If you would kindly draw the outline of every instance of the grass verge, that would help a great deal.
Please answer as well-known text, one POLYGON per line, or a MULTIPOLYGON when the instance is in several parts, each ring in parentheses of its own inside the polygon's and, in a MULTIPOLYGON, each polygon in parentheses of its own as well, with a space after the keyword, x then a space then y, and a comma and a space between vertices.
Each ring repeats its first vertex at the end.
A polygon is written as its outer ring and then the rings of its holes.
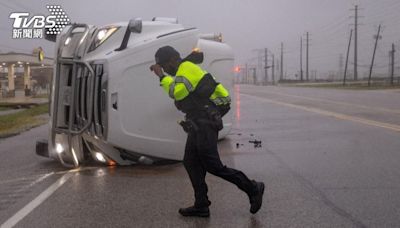
POLYGON ((0 106, 0 111, 4 111, 12 109, 8 107, 4 107, 0 106))
POLYGON ((35 95, 31 98, 49 98, 49 94, 37 94, 39 95, 35 95))
POLYGON ((48 113, 48 104, 42 104, 31 108, 17 113, 6 115, 0 116, 0 138, 2 138, 18 134, 22 132, 43 124, 49 120, 43 114, 48 113))

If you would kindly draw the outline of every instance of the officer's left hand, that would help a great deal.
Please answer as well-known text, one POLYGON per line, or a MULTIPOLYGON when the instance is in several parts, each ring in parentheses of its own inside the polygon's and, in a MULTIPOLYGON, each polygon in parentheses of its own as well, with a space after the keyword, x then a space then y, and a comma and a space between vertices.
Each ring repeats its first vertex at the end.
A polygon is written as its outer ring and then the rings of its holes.
POLYGON ((163 71, 161 66, 157 64, 155 64, 151 66, 150 69, 152 71, 159 77, 163 77, 164 75, 163 71))

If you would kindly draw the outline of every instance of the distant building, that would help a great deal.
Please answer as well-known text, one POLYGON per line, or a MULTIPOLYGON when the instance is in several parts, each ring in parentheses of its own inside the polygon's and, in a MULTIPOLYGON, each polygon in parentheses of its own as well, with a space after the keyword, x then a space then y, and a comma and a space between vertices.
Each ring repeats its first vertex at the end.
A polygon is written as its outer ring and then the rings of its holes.
POLYGON ((9 52, 11 53, 4 53, 0 54, 0 88, 1 92, 0 95, 3 97, 15 97, 15 90, 25 90, 25 96, 30 96, 33 88, 33 83, 40 81, 43 85, 43 81, 51 79, 52 71, 53 59, 45 57, 41 48, 36 48, 33 52, 33 54, 19 53, 9 52), (32 78, 34 77, 38 79, 32 78))

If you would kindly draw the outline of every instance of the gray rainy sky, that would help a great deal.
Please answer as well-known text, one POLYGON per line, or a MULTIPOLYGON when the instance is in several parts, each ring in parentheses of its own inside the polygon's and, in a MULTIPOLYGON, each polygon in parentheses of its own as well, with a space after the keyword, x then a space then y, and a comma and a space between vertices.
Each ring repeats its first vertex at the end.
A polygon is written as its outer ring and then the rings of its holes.
MULTIPOLYGON (((388 53, 393 42, 400 47, 400 0, 246 0, 146 0, 142 1, 128 0, 101 1, 97 0, 71 0, 67 1, 33 0, 0 0, 0 51, 30 52, 34 47, 43 46, 48 57, 53 55, 53 44, 44 40, 11 40, 12 22, 9 18, 10 12, 22 12, 27 11, 34 14, 48 15, 46 4, 57 4, 61 5, 73 22, 81 22, 98 25, 108 24, 119 21, 126 21, 135 17, 141 17, 145 20, 150 20, 153 16, 176 17, 185 25, 198 27, 204 32, 222 32, 224 41, 231 45, 235 51, 237 64, 242 65, 247 62, 251 64, 257 64, 256 53, 253 49, 266 47, 278 57, 280 53, 280 42, 285 43, 284 54, 285 70, 289 76, 298 72, 300 65, 299 61, 300 37, 308 31, 310 35, 310 70, 317 70, 319 78, 325 76, 330 72, 337 72, 339 68, 339 59, 341 54, 345 57, 350 29, 355 20, 349 17, 354 15, 354 11, 349 10, 357 4, 362 8, 359 12, 361 25, 359 29, 359 71, 362 76, 368 69, 372 55, 374 41, 373 36, 380 22, 383 26, 382 37, 377 50, 376 71, 382 73, 387 73, 389 61, 388 53)), ((353 58, 352 52, 350 56, 350 64, 353 58)))

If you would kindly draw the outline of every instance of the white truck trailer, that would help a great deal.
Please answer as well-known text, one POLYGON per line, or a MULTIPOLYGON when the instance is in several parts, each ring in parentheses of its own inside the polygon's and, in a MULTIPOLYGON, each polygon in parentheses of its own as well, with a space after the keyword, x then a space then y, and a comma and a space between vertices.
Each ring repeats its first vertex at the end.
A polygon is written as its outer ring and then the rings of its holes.
MULTIPOLYGON (((186 134, 177 123, 184 115, 175 108, 173 102, 160 87, 158 80, 148 68, 154 63, 154 55, 158 48, 169 45, 178 50, 183 57, 200 50, 204 55, 201 66, 232 92, 233 66, 234 59, 231 47, 221 41, 220 36, 212 34, 201 34, 198 29, 178 24, 176 20, 164 18, 155 18, 151 21, 143 21, 139 19, 133 19, 128 22, 117 23, 101 27, 83 24, 72 24, 66 27, 60 35, 46 37, 56 43, 56 49, 50 99, 50 107, 49 136, 47 140, 39 140, 36 145, 36 154, 58 160, 65 166, 76 167, 91 159, 110 165, 128 165, 138 163, 150 163, 162 160, 182 160, 186 134)), ((224 128, 220 133, 220 138, 226 137, 232 126, 232 110, 224 118, 224 128)))

